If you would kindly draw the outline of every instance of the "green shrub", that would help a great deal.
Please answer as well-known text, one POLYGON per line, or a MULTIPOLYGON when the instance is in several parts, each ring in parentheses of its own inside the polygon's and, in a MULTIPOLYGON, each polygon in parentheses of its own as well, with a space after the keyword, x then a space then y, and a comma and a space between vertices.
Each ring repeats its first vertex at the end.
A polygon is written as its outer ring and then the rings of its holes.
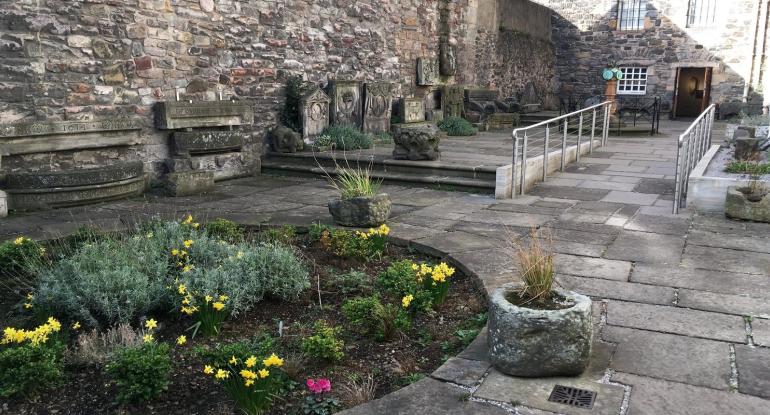
POLYGON ((303 81, 302 75, 293 75, 288 77, 286 84, 285 95, 285 102, 280 117, 281 123, 285 126, 297 132, 302 132, 302 125, 300 108, 302 96, 313 84, 303 81))
POLYGON ((241 242, 244 238, 244 229, 234 222, 226 219, 219 218, 206 224, 205 229, 207 235, 213 238, 227 241, 232 243, 241 242))
POLYGON ((269 228, 265 230, 260 233, 260 240, 271 243, 279 243, 285 245, 290 245, 296 236, 297 231, 295 226, 290 225, 285 225, 279 228, 269 228))
POLYGON ((377 282, 378 288, 393 296, 401 297, 409 294, 413 294, 418 291, 419 285, 415 276, 415 272, 412 267, 413 263, 408 260, 404 260, 391 263, 389 267, 379 275, 377 282))
POLYGON ((350 272, 342 274, 333 275, 331 279, 333 286, 337 289, 346 297, 352 294, 363 294, 371 291, 373 287, 369 277, 364 272, 352 270, 350 272))
POLYGON ((320 242, 324 247, 332 251, 336 255, 343 257, 354 257, 366 260, 377 258, 381 258, 387 247, 387 239, 390 229, 384 224, 379 227, 370 229, 366 232, 358 231, 353 232, 345 230, 332 230, 322 235, 320 242))
POLYGON ((117 353, 106 367, 107 373, 113 378, 118 388, 118 402, 138 402, 149 401, 158 396, 168 388, 170 371, 172 367, 168 343, 157 343, 153 341, 138 347, 128 347, 117 353))
POLYGON ((63 361, 62 357, 65 347, 63 343, 55 340, 50 340, 45 343, 37 345, 27 344, 3 347, 0 351, 0 396, 7 398, 13 396, 31 397, 46 389, 59 384, 63 378, 63 361))
POLYGON ((233 356, 241 362, 254 354, 260 361, 270 355, 275 350, 275 339, 266 334, 260 334, 246 340, 225 344, 217 344, 214 348, 202 347, 196 347, 194 350, 196 356, 216 367, 221 367, 226 366, 233 356))
POLYGON ((460 117, 455 117, 451 116, 446 118, 445 118, 438 123, 438 128, 445 132, 450 136, 472 136, 477 134, 477 129, 473 127, 471 123, 460 117))
POLYGON ((344 356, 343 347, 344 349, 344 341, 338 338, 342 331, 342 327, 330 327, 324 320, 317 320, 314 326, 314 335, 304 338, 301 342, 301 349, 308 357, 330 361, 340 361, 344 356))
POLYGON ((725 172, 732 173, 744 174, 757 175, 763 175, 770 174, 770 163, 766 163, 764 164, 748 162, 733 161, 728 164, 725 169, 725 172))
POLYGON ((309 236, 311 240, 316 241, 320 239, 325 233, 329 234, 333 231, 333 227, 329 225, 318 223, 312 223, 309 228, 309 236))
POLYGON ((370 149, 372 145, 372 137, 369 135, 361 132, 356 126, 341 124, 326 127, 322 133, 322 136, 328 136, 330 141, 331 146, 338 150, 370 149))
POLYGON ((378 143, 385 144, 394 142, 391 134, 387 132, 382 132, 380 133, 379 133, 374 136, 374 140, 378 143))
POLYGON ((0 243, 0 277, 6 277, 15 279, 21 277, 27 273, 30 267, 35 265, 40 262, 46 251, 37 243, 28 237, 19 236, 17 238, 0 243))
POLYGON ((373 336, 378 340, 382 341, 391 340, 396 335, 398 328, 405 329, 411 326, 411 319, 406 311, 402 311, 399 306, 391 304, 383 304, 376 295, 369 297, 361 297, 346 301, 343 305, 342 310, 346 318, 356 330, 365 335, 373 336))

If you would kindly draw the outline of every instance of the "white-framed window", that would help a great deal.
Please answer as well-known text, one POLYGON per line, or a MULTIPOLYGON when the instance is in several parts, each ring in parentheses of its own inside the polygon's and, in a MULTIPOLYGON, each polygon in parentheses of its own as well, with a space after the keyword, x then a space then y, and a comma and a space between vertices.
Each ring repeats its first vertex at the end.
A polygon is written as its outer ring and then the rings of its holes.
POLYGON ((625 31, 640 30, 644 28, 644 23, 647 12, 647 0, 618 0, 618 30, 625 31))
POLYGON ((714 26, 716 22, 717 8, 717 0, 689 0, 687 18, 687 28, 708 27, 714 26))
POLYGON ((617 86, 617 93, 620 95, 645 95, 647 86, 647 72, 648 68, 644 67, 619 67, 623 74, 623 78, 619 80, 617 86))

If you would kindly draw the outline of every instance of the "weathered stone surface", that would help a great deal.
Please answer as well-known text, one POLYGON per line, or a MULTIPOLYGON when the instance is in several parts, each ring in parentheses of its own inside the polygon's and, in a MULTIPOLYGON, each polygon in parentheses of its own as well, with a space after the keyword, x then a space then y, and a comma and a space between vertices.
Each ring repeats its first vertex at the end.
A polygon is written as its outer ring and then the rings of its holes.
POLYGON ((745 316, 759 316, 765 318, 770 318, 770 293, 764 292, 760 290, 753 290, 747 295, 736 295, 717 293, 680 288, 678 292, 679 306, 693 309, 745 316), (756 295, 757 297, 751 297, 748 295, 756 295))
POLYGON ((439 74, 438 62, 433 58, 420 57, 422 58, 417 58, 417 85, 424 86, 428 86, 433 85, 438 82, 439 74))
POLYGON ((735 152, 734 156, 736 160, 743 161, 755 160, 758 154, 759 149, 758 149, 760 140, 756 138, 739 138, 735 140, 735 152))
POLYGON ((755 397, 678 383, 618 372, 612 376, 612 381, 633 386, 633 391, 629 403, 628 415, 646 415, 650 414, 685 415, 759 414, 766 412, 769 401, 755 397))
POLYGON ((244 133, 239 131, 196 131, 192 132, 174 132, 172 135, 172 150, 174 155, 186 157, 193 155, 237 151, 242 148, 244 140, 244 133))
POLYGON ((617 348, 613 357, 611 367, 616 371, 648 376, 718 389, 727 390, 729 386, 730 370, 729 344, 723 342, 713 341, 682 336, 620 327, 610 325, 603 328, 601 338, 606 341, 617 343, 617 348))
POLYGON ((328 95, 319 88, 314 88, 303 96, 301 100, 301 112, 303 131, 303 138, 313 140, 319 136, 329 124, 329 111, 331 100, 328 95))
POLYGON ((770 191, 757 195, 749 195, 747 188, 728 187, 725 205, 725 215, 731 218, 762 222, 770 222, 770 191))
POLYGON ((464 104, 464 87, 460 85, 448 85, 443 87, 441 99, 441 105, 444 112, 444 117, 462 117, 464 104))
POLYGON ((763 253, 770 253, 770 238, 765 238, 753 236, 740 236, 736 235, 710 232, 694 229, 689 232, 687 238, 687 243, 689 244, 714 247, 748 251, 763 253))
POLYGON ((189 171, 187 172, 175 172, 169 173, 165 179, 166 189, 169 195, 179 197, 199 194, 213 191, 215 186, 214 181, 214 171, 189 171))
POLYGON ((752 335, 755 344, 766 347, 770 347, 770 320, 764 319, 754 319, 751 321, 752 335))
POLYGON ((559 310, 539 310, 515 306, 504 297, 516 287, 512 284, 502 287, 491 294, 489 309, 489 359, 495 368, 506 374, 525 377, 568 376, 581 374, 588 366, 593 336, 591 300, 585 296, 561 290, 556 291, 563 296, 572 299, 575 304, 570 308, 559 310))
POLYGON ((672 305, 674 301, 675 291, 673 288, 616 281, 593 278, 571 276, 569 275, 557 275, 557 280, 561 285, 565 289, 593 297, 603 299, 614 299, 627 301, 640 302, 651 304, 672 305))
POLYGON ((399 114, 400 120, 404 123, 421 123, 425 121, 425 105, 423 100, 418 98, 403 98, 400 103, 399 108, 399 114))
MULTIPOLYGON (((624 390, 622 386, 597 383, 580 378, 571 377, 567 378, 558 377, 554 378, 519 378, 507 376, 496 370, 492 369, 480 387, 474 393, 474 397, 505 403, 516 402, 528 408, 534 408, 538 410, 567 415, 618 415, 623 402, 624 390), (589 410, 563 404, 547 401, 555 385, 560 385, 593 391, 597 393, 593 408, 589 410)), ((523 408, 517 408, 522 414, 526 413, 523 408)))
POLYGON ((478 384, 490 366, 488 362, 476 360, 469 360, 461 358, 451 358, 440 367, 433 372, 431 376, 437 379, 467 386, 474 386, 478 384))
POLYGON ((378 226, 385 223, 390 216, 391 208, 391 200, 387 194, 380 194, 370 198, 364 197, 358 197, 344 200, 340 199, 330 200, 328 204, 329 211, 334 218, 335 222, 344 226, 363 227, 371 227, 378 226))
POLYGON ((655 194, 651 194, 620 191, 610 191, 605 197, 601 199, 602 201, 620 203, 642 205, 652 205, 658 199, 659 195, 655 194))
POLYGON ((688 233, 690 222, 690 218, 666 217, 639 214, 634 216, 632 220, 623 227, 628 230, 673 235, 684 235, 688 233))
POLYGON ((494 248, 499 245, 499 241, 468 233, 456 231, 431 236, 413 241, 413 244, 421 246, 439 256, 445 253, 453 254, 458 252, 471 251, 494 248))
POLYGON ((440 42, 439 49, 439 71, 440 75, 447 76, 454 76, 457 68, 456 61, 455 51, 453 45, 447 40, 449 39, 445 39, 440 42))
POLYGON ((598 258, 585 257, 563 254, 555 254, 555 264, 557 273, 581 276, 614 280, 619 281, 627 281, 631 270, 631 263, 629 262, 598 258))
POLYGON ((0 155, 13 155, 96 148, 131 145, 141 143, 138 132, 142 127, 142 121, 136 118, 118 118, 105 120, 87 121, 60 121, 8 124, 0 125, 0 155))
POLYGON ((607 310, 607 324, 626 327, 642 329, 731 342, 744 343, 746 338, 745 325, 742 317, 682 308, 617 301, 610 301, 607 310))
POLYGON ((0 190, 0 218, 5 217, 7 217, 8 213, 8 201, 6 192, 0 190))
POLYGON ((127 162, 101 168, 91 169, 80 169, 65 171, 18 173, 9 173, 5 179, 5 189, 10 191, 23 190, 42 190, 66 187, 81 187, 121 181, 136 178, 143 175, 143 162, 127 162))
POLYGON ((245 125, 251 125, 254 121, 254 110, 250 104, 242 101, 199 101, 195 102, 181 101, 165 101, 156 104, 155 113, 155 125, 159 130, 204 127, 215 127, 245 125))
POLYGON ((285 153, 293 153, 302 150, 304 147, 304 142, 301 135, 287 127, 280 126, 271 130, 269 137, 270 145, 273 151, 285 153))
POLYGON ((563 186, 551 186, 546 183, 535 187, 529 194, 535 196, 559 198, 572 200, 593 201, 598 201, 605 197, 610 192, 606 190, 596 189, 581 189, 563 186))
POLYGON ((739 379, 738 389, 742 393, 770 399, 770 349, 764 348, 757 348, 744 345, 735 345, 735 352, 736 362, 739 379))
POLYGON ((371 134, 388 133, 390 129, 392 110, 392 105, 394 84, 382 82, 377 83, 366 83, 364 86, 364 99, 363 132, 371 134))
POLYGON ((644 232, 622 231, 614 242, 610 246, 604 256, 610 259, 615 259, 639 262, 650 262, 654 263, 678 265, 680 261, 682 250, 684 246, 684 239, 679 236, 657 234, 644 232))
POLYGON ((51 189, 34 189, 30 191, 20 189, 8 191, 9 199, 9 209, 18 211, 48 209, 96 203, 143 194, 145 187, 145 181, 143 176, 121 181, 87 186, 51 189))
POLYGON ((718 271, 671 266, 663 266, 652 264, 639 263, 635 265, 630 281, 649 284, 687 288, 698 290, 738 295, 751 295, 756 292, 770 292, 770 279, 763 275, 755 275, 733 272, 718 271))
POLYGON ((346 124, 356 126, 360 128, 362 125, 362 106, 363 108, 361 86, 359 81, 348 81, 334 80, 329 82, 328 90, 331 101, 330 123, 334 125, 346 124))
POLYGON ((423 123, 421 124, 401 124, 393 126, 393 137, 394 145, 393 158, 397 160, 436 160, 440 157, 438 130, 433 124, 423 123))
POLYGON ((737 273, 747 273, 768 275, 770 268, 770 254, 719 248, 706 247, 695 245, 687 245, 682 260, 682 265, 686 267, 724 271, 729 271, 737 273))

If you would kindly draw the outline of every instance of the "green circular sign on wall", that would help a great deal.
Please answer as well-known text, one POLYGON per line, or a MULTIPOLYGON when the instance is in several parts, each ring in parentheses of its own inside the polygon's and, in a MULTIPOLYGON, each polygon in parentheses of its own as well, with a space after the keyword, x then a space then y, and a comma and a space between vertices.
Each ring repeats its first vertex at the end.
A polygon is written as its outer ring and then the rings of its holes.
POLYGON ((608 81, 612 79, 615 75, 612 69, 606 68, 608 69, 604 69, 602 73, 602 76, 605 81, 608 81))
POLYGON ((623 73, 620 69, 616 68, 615 68, 611 71, 613 71, 616 79, 620 80, 624 78, 624 74, 623 73))

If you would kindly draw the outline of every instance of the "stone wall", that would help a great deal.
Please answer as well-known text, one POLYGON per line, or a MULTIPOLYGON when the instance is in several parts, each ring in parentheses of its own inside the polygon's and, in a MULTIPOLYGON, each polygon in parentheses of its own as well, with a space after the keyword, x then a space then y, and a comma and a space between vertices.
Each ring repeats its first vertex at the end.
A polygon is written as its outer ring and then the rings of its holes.
MULTIPOLYGON (((758 2, 753 0, 719 1, 716 24, 706 28, 687 28, 687 0, 649 0, 643 30, 631 31, 617 31, 618 0, 536 0, 554 11, 553 36, 556 45, 557 67, 561 93, 580 95, 602 95, 605 88, 600 73, 612 60, 622 65, 649 67, 648 96, 658 95, 670 106, 674 94, 676 70, 680 67, 713 67, 711 102, 720 103, 741 101, 744 97, 746 83, 756 87, 763 84, 763 61, 765 53, 762 49, 767 32, 765 28, 766 2, 762 2, 762 10, 756 10, 758 2), (754 57, 754 32, 759 24, 758 55, 754 57)), ((746 95, 747 100, 762 99, 757 92, 750 89, 746 95)))

